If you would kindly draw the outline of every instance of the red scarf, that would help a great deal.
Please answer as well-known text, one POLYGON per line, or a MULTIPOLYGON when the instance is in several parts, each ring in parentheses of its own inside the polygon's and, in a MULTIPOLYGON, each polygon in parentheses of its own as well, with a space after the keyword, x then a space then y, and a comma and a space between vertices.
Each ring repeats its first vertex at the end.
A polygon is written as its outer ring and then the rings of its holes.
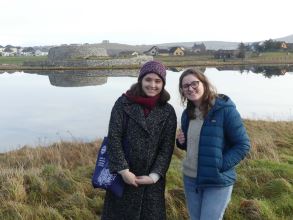
POLYGON ((131 95, 129 91, 123 94, 130 100, 142 106, 144 111, 144 116, 147 117, 150 112, 156 105, 160 97, 160 94, 157 95, 153 97, 149 97, 135 96, 131 95))

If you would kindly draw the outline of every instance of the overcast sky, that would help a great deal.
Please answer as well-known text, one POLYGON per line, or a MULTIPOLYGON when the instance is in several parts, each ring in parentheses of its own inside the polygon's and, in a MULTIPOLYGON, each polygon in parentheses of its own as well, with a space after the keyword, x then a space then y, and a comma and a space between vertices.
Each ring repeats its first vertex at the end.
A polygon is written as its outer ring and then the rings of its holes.
POLYGON ((19 46, 54 45, 76 43, 100 43, 103 39, 111 42, 131 44, 133 45, 178 42, 209 41, 226 41, 245 42, 258 41, 282 37, 293 34, 292 16, 293 0, 267 1, 257 0, 131 0, 6 0, 0 0, 0 45, 4 46, 8 44, 19 46))

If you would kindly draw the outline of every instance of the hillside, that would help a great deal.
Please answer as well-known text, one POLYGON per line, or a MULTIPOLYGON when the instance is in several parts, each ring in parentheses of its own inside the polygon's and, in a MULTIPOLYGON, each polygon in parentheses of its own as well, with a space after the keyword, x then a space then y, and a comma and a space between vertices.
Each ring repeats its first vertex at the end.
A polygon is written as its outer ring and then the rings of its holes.
POLYGON ((159 44, 155 45, 158 46, 160 48, 167 48, 175 46, 182 46, 187 48, 191 48, 194 44, 194 43, 199 44, 204 43, 204 44, 208 50, 212 50, 225 49, 230 50, 238 48, 239 42, 233 42, 215 41, 196 41, 194 42, 179 42, 169 43, 159 44))
POLYGON ((288 43, 293 43, 293 34, 291 35, 289 35, 285 37, 275 39, 273 40, 284 41, 288 43))
MULTIPOLYGON (((240 42, 215 41, 193 41, 189 42, 173 42, 169 43, 153 44, 145 45, 147 44, 139 45, 132 45, 116 43, 101 43, 93 44, 101 47, 107 49, 107 50, 110 55, 114 55, 119 53, 122 51, 134 51, 141 52, 141 53, 148 50, 153 46, 157 46, 161 49, 166 49, 175 46, 181 46, 186 48, 190 48, 195 44, 193 43, 199 44, 204 43, 207 49, 210 50, 217 50, 221 49, 232 50, 237 48, 240 42)), ((288 43, 293 43, 293 35, 289 35, 284 37, 273 39, 274 40, 280 41, 284 41, 288 43)), ((35 46, 34 49, 39 49, 43 51, 48 51, 51 47, 55 47, 53 46, 35 46)), ((253 43, 251 42, 243 42, 246 43, 253 43)), ((263 40, 267 40, 269 39, 265 39, 263 40)))
MULTIPOLYGON (((119 54, 120 52, 125 51, 136 51, 140 53, 142 53, 148 50, 153 46, 157 46, 161 49, 167 49, 171 47, 178 46, 187 48, 191 48, 194 44, 194 43, 199 44, 204 43, 207 49, 210 50, 226 49, 229 50, 236 49, 240 43, 236 42, 212 41, 206 41, 198 42, 200 41, 196 42, 181 42, 165 43, 161 44, 145 45, 133 45, 114 43, 104 43, 92 44, 90 45, 97 46, 103 48, 105 48, 110 56, 119 54)), ((39 49, 43 51, 48 51, 50 48, 50 46, 45 46, 42 50, 42 48, 43 47, 39 46, 34 48, 39 49)))

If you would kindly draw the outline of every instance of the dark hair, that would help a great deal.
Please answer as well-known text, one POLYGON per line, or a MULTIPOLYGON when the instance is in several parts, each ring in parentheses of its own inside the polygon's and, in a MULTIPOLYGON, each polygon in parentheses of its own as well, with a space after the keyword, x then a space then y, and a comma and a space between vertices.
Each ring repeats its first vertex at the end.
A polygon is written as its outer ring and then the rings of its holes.
MULTIPOLYGON (((143 92, 142 87, 142 83, 141 78, 139 81, 131 86, 128 92, 132 95, 135 96, 140 96, 144 97, 147 95, 143 92)), ((160 97, 158 103, 158 104, 163 105, 167 103, 170 99, 170 94, 164 89, 164 85, 160 93, 160 97)))
POLYGON ((181 75, 179 79, 179 91, 181 99, 182 104, 185 104, 186 100, 187 102, 187 112, 188 116, 190 119, 194 119, 196 117, 194 113, 195 113, 195 105, 185 97, 184 96, 182 86, 182 82, 184 77, 188 75, 193 75, 199 79, 203 84, 204 90, 201 106, 199 107, 204 116, 205 117, 213 105, 213 102, 218 95, 217 94, 215 87, 210 83, 208 79, 200 70, 196 69, 186 69, 181 75))

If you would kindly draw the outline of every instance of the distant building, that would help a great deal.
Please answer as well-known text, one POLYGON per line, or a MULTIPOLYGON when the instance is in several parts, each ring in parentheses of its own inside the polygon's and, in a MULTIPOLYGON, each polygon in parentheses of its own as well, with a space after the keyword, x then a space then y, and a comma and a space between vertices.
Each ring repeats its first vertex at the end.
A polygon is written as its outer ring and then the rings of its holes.
POLYGON ((48 52, 44 52, 40 50, 36 50, 34 54, 36 56, 47 56, 48 54, 48 52))
POLYGON ((233 50, 217 50, 219 51, 215 51, 214 56, 214 58, 219 59, 228 59, 235 58, 238 52, 239 51, 233 50))
POLYGON ((179 56, 184 56, 184 50, 186 50, 182 47, 172 47, 169 49, 169 53, 170 55, 179 56))
POLYGON ((27 47, 23 49, 21 53, 22 55, 27 56, 34 56, 35 54, 35 49, 31 47, 27 47))
POLYGON ((16 56, 17 52, 18 49, 15 47, 11 45, 7 45, 7 46, 4 47, 6 48, 2 48, 2 50, 1 55, 4 56, 16 56))
POLYGON ((4 47, 0 45, 0 55, 3 56, 47 56, 48 54, 48 52, 46 52, 41 49, 34 49, 34 47, 25 47, 25 48, 18 46, 17 47, 10 45, 8 45, 4 47))
POLYGON ((159 49, 158 54, 158 55, 163 56, 169 56, 169 50, 167 49, 159 49))
POLYGON ((293 51, 293 43, 287 43, 287 50, 289 51, 293 51))
POLYGON ((136 51, 121 51, 119 54, 119 56, 137 56, 140 54, 136 51))
POLYGON ((5 48, 1 45, 0 46, 0 52, 2 55, 2 51, 3 52, 5 48))
POLYGON ((197 44, 195 42, 191 50, 193 53, 201 53, 206 52, 206 46, 203 44, 205 43, 197 44))
POLYGON ((147 55, 157 56, 159 52, 159 48, 156 46, 151 47, 148 51, 146 51, 143 53, 147 55))
POLYGON ((286 42, 281 42, 281 46, 280 44, 281 49, 287 49, 288 47, 286 42))
POLYGON ((6 52, 17 53, 17 47, 15 47, 11 45, 7 45, 7 47, 6 45, 4 51, 6 52))

